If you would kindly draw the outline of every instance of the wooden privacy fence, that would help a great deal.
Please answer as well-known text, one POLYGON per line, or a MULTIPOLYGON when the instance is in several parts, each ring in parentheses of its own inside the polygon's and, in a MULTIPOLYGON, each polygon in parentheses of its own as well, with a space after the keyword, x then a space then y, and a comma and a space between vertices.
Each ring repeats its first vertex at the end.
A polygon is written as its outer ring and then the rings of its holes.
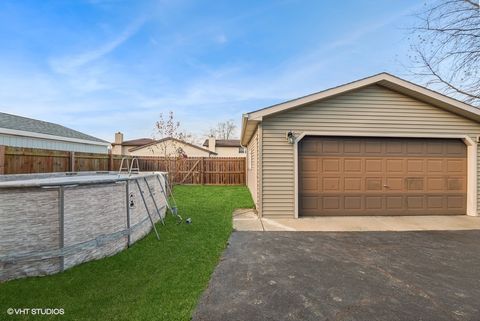
MULTIPOLYGON (((0 146, 0 174, 14 174, 83 171, 118 171, 123 155, 99 154, 49 150, 0 146)), ((179 184, 238 185, 246 185, 246 159, 242 157, 199 157, 177 158, 167 158, 151 156, 136 156, 141 171, 168 171, 171 182, 179 184)))

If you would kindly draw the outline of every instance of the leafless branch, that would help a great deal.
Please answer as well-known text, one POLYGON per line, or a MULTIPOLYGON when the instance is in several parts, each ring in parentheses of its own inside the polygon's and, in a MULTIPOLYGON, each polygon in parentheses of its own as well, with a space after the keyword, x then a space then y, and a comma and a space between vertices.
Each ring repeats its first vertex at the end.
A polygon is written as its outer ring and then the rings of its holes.
POLYGON ((414 74, 422 78, 427 84, 474 105, 480 106, 480 7, 478 2, 466 0, 437 0, 417 15, 418 24, 412 28, 412 70, 414 74))

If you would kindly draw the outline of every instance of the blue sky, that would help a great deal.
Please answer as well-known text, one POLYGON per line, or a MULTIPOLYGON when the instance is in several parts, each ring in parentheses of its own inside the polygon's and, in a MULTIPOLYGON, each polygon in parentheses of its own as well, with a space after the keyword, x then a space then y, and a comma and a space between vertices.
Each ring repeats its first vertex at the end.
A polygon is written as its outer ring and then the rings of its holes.
POLYGON ((412 14, 422 8, 419 0, 367 0, 321 1, 317 0, 253 1, 199 1, 184 0, 168 1, 154 0, 29 1, 3 0, 0 6, 0 111, 55 122, 112 141, 115 131, 123 131, 126 139, 152 136, 154 123, 160 113, 173 110, 183 129, 201 137, 217 122, 232 119, 239 123, 243 113, 380 72, 386 71, 408 79, 408 28, 414 20, 412 14))

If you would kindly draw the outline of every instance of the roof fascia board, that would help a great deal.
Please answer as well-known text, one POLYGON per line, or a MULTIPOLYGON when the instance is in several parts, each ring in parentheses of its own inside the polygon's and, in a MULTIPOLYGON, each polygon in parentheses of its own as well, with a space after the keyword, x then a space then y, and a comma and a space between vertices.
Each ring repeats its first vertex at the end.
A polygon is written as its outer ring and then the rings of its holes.
POLYGON ((402 92, 408 95, 405 91, 415 94, 416 98, 421 100, 424 99, 430 100, 433 105, 437 104, 446 109, 461 114, 467 118, 470 113, 470 117, 478 121, 480 120, 480 110, 472 106, 429 89, 402 79, 396 77, 386 73, 382 73, 343 85, 338 86, 321 92, 278 104, 268 108, 260 110, 247 114, 249 120, 255 120, 262 121, 262 117, 281 112, 293 108, 350 91, 366 86, 376 84, 382 85, 388 88, 402 92))

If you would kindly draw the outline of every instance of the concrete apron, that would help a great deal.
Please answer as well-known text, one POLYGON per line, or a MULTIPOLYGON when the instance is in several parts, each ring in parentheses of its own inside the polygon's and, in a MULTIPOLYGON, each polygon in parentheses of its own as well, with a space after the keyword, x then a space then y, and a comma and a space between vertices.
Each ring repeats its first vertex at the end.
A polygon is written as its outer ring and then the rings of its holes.
POLYGON ((258 218, 254 210, 248 209, 239 209, 233 212, 233 226, 235 230, 240 231, 411 231, 434 230, 480 230, 480 217, 475 217, 463 215, 413 216, 355 216, 333 217, 313 217, 294 219, 284 219, 258 218))

